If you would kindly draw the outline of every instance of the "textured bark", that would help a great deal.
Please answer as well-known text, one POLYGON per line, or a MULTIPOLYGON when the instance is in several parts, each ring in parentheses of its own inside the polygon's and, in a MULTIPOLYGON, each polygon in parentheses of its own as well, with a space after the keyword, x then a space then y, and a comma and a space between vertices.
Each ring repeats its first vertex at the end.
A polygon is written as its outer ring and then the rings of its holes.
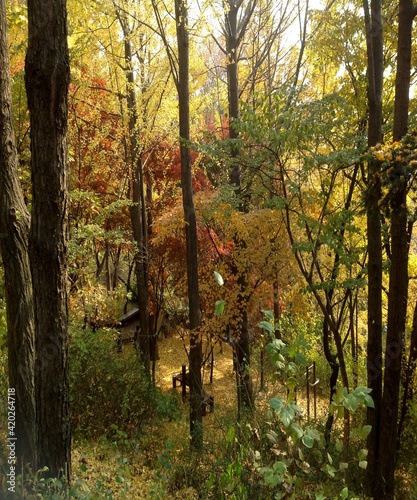
POLYGON ((384 385, 382 403, 379 451, 377 466, 376 482, 374 490, 374 498, 394 499, 394 476, 396 461, 397 439, 397 427, 400 391, 401 367, 407 308, 408 274, 407 216, 406 197, 406 185, 405 180, 399 188, 391 205, 391 254, 390 277, 388 299, 388 316, 384 376, 384 385))
POLYGON ((34 295, 36 344, 35 383, 38 467, 48 466, 50 476, 64 475, 70 478, 70 433, 68 365, 67 263, 67 98, 69 79, 69 60, 67 42, 66 0, 28 0, 28 48, 26 58, 26 85, 31 127, 31 159, 33 199, 29 246, 34 295))
POLYGON ((398 33, 397 58, 397 65, 395 89, 394 117, 393 134, 394 141, 398 140, 406 134, 408 130, 409 100, 411 73, 412 37, 412 26, 414 18, 416 14, 416 8, 411 0, 399 0, 398 33))
MULTIPOLYGON (((370 163, 368 169, 366 205, 367 215, 368 265, 368 328, 367 351, 367 383, 374 401, 375 408, 367 408, 367 422, 372 428, 367 440, 368 452, 368 465, 367 472, 368 492, 372 492, 375 484, 376 470, 378 455, 382 390, 382 251, 381 220, 379 204, 381 192, 379 165, 370 163)), ((371 12, 369 12, 368 0, 364 0, 364 5, 366 28, 368 66, 368 106, 369 110, 368 133, 368 146, 374 146, 382 141, 382 97, 383 75, 383 54, 382 7, 381 0, 371 0, 371 12)))
POLYGON ((202 448, 203 442, 203 432, 202 415, 203 403, 201 369, 202 363, 202 342, 197 330, 201 324, 201 318, 198 273, 198 257, 196 216, 193 197, 192 182, 191 157, 188 141, 190 140, 189 82, 189 47, 187 6, 184 0, 175 0, 175 8, 177 27, 178 55, 178 76, 177 87, 179 98, 179 121, 181 165, 181 180, 186 236, 186 251, 190 333, 189 371, 190 381, 190 420, 191 448, 196 449, 202 448))
MULTIPOLYGON (((391 186, 391 226, 390 230, 391 250, 391 259, 389 281, 388 304, 388 317, 385 359, 384 384, 382 404, 379 452, 375 487, 373 491, 375 498, 394 499, 394 475, 396 463, 398 418, 400 395, 400 386, 404 339, 406 323, 408 290, 408 254, 409 250, 408 237, 407 182, 405 172, 396 185, 391 186)), ((409 97, 411 66, 412 26, 415 10, 412 0, 400 0, 399 5, 396 86, 394 113, 393 138, 396 142, 407 133, 408 123, 409 97)))
POLYGON ((30 219, 26 208, 18 174, 18 158, 13 127, 11 82, 5 1, 0 0, 0 65, 2 69, 0 73, 0 245, 5 275, 9 387, 15 390, 14 394, 16 410, 16 453, 19 469, 29 463, 33 469, 36 465, 35 437, 34 348, 34 324, 33 301, 28 250, 28 242, 30 219))
POLYGON ((417 302, 414 307, 413 321, 411 334, 409 355, 402 374, 403 397, 401 405, 401 411, 398 428, 397 444, 398 442, 397 450, 400 447, 402 431, 407 420, 409 410, 409 406, 414 394, 414 381, 417 365, 417 302))

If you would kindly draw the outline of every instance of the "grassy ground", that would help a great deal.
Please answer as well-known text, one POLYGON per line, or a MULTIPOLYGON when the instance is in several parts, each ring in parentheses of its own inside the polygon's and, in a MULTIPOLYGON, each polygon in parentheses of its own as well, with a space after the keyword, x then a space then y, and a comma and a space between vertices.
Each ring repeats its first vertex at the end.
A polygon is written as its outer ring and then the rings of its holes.
MULTIPOLYGON (((166 476, 181 456, 188 453, 189 434, 188 405, 183 404, 180 418, 160 424, 158 428, 151 428, 137 441, 128 438, 121 433, 115 432, 114 440, 105 440, 95 443, 78 441, 74 443, 72 456, 74 479, 83 483, 91 491, 100 490, 101 496, 108 490, 112 490, 114 498, 144 498, 188 499, 199 498, 193 488, 181 489, 174 494, 168 493, 165 488, 167 481, 166 476)), ((204 371, 204 388, 207 393, 214 396, 215 410, 204 417, 204 428, 205 444, 212 448, 216 448, 216 440, 220 443, 224 442, 224 431, 235 419, 236 396, 231 347, 223 344, 222 349, 215 345, 214 356, 213 383, 210 385, 210 369, 208 364, 204 371)), ((179 334, 159 342, 159 359, 156 369, 156 385, 166 392, 172 391, 172 376, 181 371, 182 364, 188 365, 186 350, 179 334)), ((180 398, 181 390, 179 386, 176 390, 180 398)), ((132 349, 129 344, 122 349, 132 349)))

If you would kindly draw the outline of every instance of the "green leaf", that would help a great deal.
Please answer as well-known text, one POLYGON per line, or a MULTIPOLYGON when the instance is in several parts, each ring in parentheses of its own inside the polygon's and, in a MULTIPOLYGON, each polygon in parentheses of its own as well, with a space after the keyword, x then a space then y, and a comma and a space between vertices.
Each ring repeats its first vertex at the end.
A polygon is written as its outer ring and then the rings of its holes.
POLYGON ((357 410, 359 403, 358 398, 352 393, 350 394, 344 398, 344 407, 351 411, 354 412, 357 410))
POLYGON ((222 314, 223 314, 225 306, 225 301, 223 300, 217 300, 215 304, 215 309, 214 314, 215 316, 219 316, 222 314))
POLYGON ((315 431, 311 429, 307 429, 305 432, 303 438, 302 436, 302 441, 303 443, 306 447, 311 449, 313 447, 315 439, 317 439, 316 431, 315 431))
POLYGON ((364 400, 365 403, 367 407, 373 408, 375 407, 374 402, 372 397, 368 395, 365 395, 364 400))
POLYGON ((272 398, 269 402, 270 405, 272 409, 277 410, 275 411, 280 412, 282 408, 285 404, 285 399, 283 398, 272 398))
POLYGON ((294 435, 296 439, 294 441, 297 439, 301 438, 303 436, 304 432, 302 428, 299 426, 294 424, 291 427, 292 432, 293 430, 293 437, 294 435))
POLYGON ((368 462, 364 460, 365 461, 360 461, 359 463, 359 467, 363 468, 361 469, 366 469, 368 464, 368 462))
POLYGON ((274 328, 272 324, 270 322, 266 321, 262 321, 258 323, 258 327, 262 328, 262 329, 267 331, 272 334, 274 333, 274 328))
POLYGON ((327 473, 327 474, 333 478, 335 477, 335 475, 336 469, 332 466, 330 464, 327 464, 323 467, 323 471, 327 473))
POLYGON ((341 440, 338 438, 337 438, 335 443, 335 447, 336 451, 340 453, 343 449, 343 446, 341 440))
POLYGON ((228 444, 232 444, 234 441, 235 434, 235 430, 234 427, 230 426, 227 433, 226 441, 228 444))
POLYGON ((340 496, 343 500, 346 500, 348 497, 349 492, 348 491, 348 487, 346 487, 341 491, 340 496))
POLYGON ((364 425, 360 430, 358 434, 361 438, 366 439, 371 431, 372 430, 372 426, 370 425, 364 425))
POLYGON ((314 439, 309 435, 305 435, 302 437, 302 441, 304 445, 308 448, 312 448, 314 444, 314 439))
POLYGON ((293 408, 289 406, 284 406, 280 412, 280 417, 284 426, 288 428, 295 416, 295 413, 293 408))
POLYGON ((368 450, 366 449, 360 449, 358 453, 358 457, 360 461, 361 461, 365 460, 368 454, 368 450))
POLYGON ((268 320, 272 320, 274 319, 274 315, 272 311, 268 310, 263 310, 265 311, 262 311, 268 320))

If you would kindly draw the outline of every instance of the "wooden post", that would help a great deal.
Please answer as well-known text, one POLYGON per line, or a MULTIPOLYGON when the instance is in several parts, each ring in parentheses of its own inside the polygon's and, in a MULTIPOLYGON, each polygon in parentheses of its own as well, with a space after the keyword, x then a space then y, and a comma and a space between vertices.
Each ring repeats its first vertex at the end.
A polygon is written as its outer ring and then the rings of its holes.
POLYGON ((310 417, 310 403, 309 384, 309 366, 307 366, 306 371, 306 387, 307 405, 307 420, 309 423, 310 417))
POLYGON ((317 416, 317 406, 316 402, 317 398, 317 393, 316 389, 317 383, 318 382, 316 379, 316 365, 314 360, 313 363, 313 387, 314 407, 314 420, 316 420, 317 416))
POLYGON ((181 380, 182 392, 182 396, 183 402, 186 398, 186 376, 186 365, 182 365, 182 375, 181 380))
POLYGON ((260 354, 260 372, 261 370, 260 376, 261 378, 260 383, 261 387, 261 391, 265 392, 264 373, 264 364, 265 348, 262 346, 260 354))

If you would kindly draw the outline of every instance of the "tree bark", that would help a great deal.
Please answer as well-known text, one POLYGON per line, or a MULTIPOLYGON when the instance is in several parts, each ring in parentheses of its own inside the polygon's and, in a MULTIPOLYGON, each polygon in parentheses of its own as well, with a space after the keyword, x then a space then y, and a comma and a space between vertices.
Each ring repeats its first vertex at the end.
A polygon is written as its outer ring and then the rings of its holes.
POLYGON ((20 471, 28 463, 32 468, 36 467, 34 365, 35 361, 34 340, 34 320, 32 286, 28 248, 30 218, 26 207, 18 173, 18 157, 13 126, 11 81, 5 0, 0 0, 0 65, 2 69, 0 73, 0 245, 5 275, 9 388, 15 392, 10 395, 15 398, 16 416, 15 438, 17 463, 20 471))
MULTIPOLYGON (((375 485, 376 469, 379 451, 380 420, 382 391, 382 249, 381 220, 379 204, 381 192, 379 165, 371 162, 368 167, 366 202, 367 218, 368 262, 368 328, 367 351, 367 384, 371 389, 375 407, 367 409, 367 422, 372 428, 367 440, 368 452, 368 464, 367 473, 368 493, 372 493, 375 485)), ((371 0, 371 14, 369 10, 368 0, 364 0, 365 23, 367 46, 368 70, 368 106, 369 110, 368 127, 368 147, 374 146, 382 141, 382 97, 383 75, 383 42, 382 19, 382 0, 371 0)))
POLYGON ((130 207, 130 214, 133 231, 133 236, 136 246, 134 259, 137 288, 137 297, 139 312, 140 333, 138 346, 146 372, 150 373, 150 331, 149 308, 148 272, 147 232, 142 159, 138 141, 138 115, 132 54, 129 29, 125 20, 118 13, 124 36, 124 53, 126 68, 126 79, 127 104, 129 120, 128 124, 130 144, 130 156, 129 160, 130 178, 130 196, 132 203, 130 207))
POLYGON ((193 197, 191 159, 189 144, 190 136, 189 83, 189 51, 188 18, 187 6, 185 0, 175 0, 175 9, 177 28, 178 54, 178 80, 177 88, 179 99, 179 122, 181 165, 181 180, 186 236, 187 279, 189 308, 190 332, 189 374, 190 380, 190 419, 191 449, 202 449, 203 439, 202 409, 203 405, 201 369, 202 361, 202 344, 198 329, 201 324, 201 318, 198 273, 198 257, 196 216, 193 197))
MULTIPOLYGON (((234 267, 233 271, 236 276, 239 290, 237 309, 239 326, 236 335, 235 355, 237 363, 237 383, 238 418, 239 420, 243 409, 253 411, 253 386, 250 371, 250 344, 248 323, 246 291, 248 286, 247 281, 246 270, 238 269, 234 267)), ((225 23, 227 70, 229 125, 229 139, 236 140, 239 136, 236 123, 239 117, 239 93, 238 70, 238 50, 244 31, 238 32, 238 12, 243 2, 228 1, 225 23)), ((232 163, 229 176, 231 184, 235 190, 240 212, 245 212, 245 203, 242 198, 241 177, 241 169, 239 161, 239 148, 236 142, 231 147, 231 153, 232 163)), ((238 248, 245 246, 245 242, 235 238, 235 243, 238 248)), ((242 31, 248 19, 242 22, 242 31)))
POLYGON ((413 321, 410 342, 410 349, 408 359, 402 375, 403 397, 401 405, 401 409, 398 427, 397 440, 397 449, 401 448, 400 447, 402 431, 408 415, 409 407, 409 403, 411 402, 414 393, 413 384, 417 366, 417 301, 414 307, 413 321))
MULTIPOLYGON (((407 313, 408 283, 408 255, 409 249, 407 215, 407 182, 405 171, 396 185, 391 185, 391 226, 390 230, 391 250, 391 258, 389 280, 387 334, 385 356, 384 385, 382 404, 379 450, 379 456, 374 494, 376 498, 394 499, 394 475, 396 463, 398 419, 402 357, 407 313)), ((411 66, 412 26, 415 10, 412 0, 400 0, 399 5, 396 86, 394 112, 393 140, 398 141, 407 133, 408 123, 409 97, 411 66)))
POLYGON ((67 127, 68 110, 69 60, 67 40, 66 0, 28 0, 28 43, 25 78, 31 126, 32 218, 29 246, 34 295, 36 347, 35 384, 38 467, 47 466, 49 470, 48 475, 55 477, 63 474, 69 479, 71 474, 68 360, 67 266, 67 127))

